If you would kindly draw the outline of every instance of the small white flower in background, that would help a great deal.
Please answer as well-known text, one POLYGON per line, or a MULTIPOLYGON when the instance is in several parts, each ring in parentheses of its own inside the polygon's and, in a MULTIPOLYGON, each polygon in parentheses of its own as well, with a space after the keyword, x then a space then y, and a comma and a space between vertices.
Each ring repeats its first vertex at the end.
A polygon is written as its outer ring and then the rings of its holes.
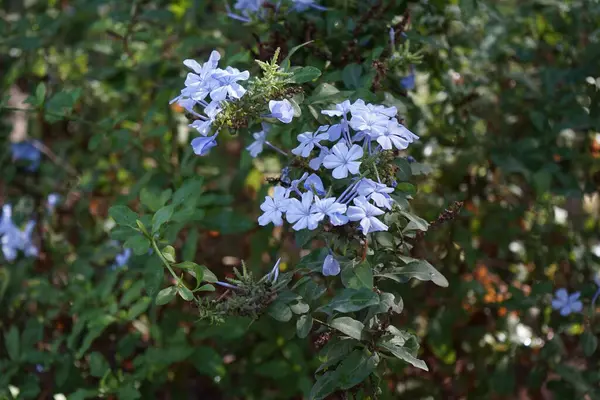
POLYGON ((328 169, 333 169, 332 176, 336 179, 342 179, 347 177, 349 173, 358 175, 361 162, 356 160, 362 159, 363 153, 363 149, 357 145, 353 145, 349 150, 345 143, 337 143, 331 150, 331 154, 324 157, 323 162, 324 167, 328 169))
POLYGON ((292 105, 287 99, 283 99, 285 100, 277 101, 273 100, 269 101, 269 108, 271 112, 271 116, 286 124, 291 122, 293 118, 294 114, 294 110, 292 105))

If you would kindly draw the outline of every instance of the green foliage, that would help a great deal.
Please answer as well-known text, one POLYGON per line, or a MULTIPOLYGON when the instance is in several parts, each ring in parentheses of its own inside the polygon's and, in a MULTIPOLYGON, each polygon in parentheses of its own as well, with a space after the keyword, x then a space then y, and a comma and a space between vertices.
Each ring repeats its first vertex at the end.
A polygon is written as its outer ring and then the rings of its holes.
POLYGON ((599 398, 598 321, 591 299, 598 288, 592 280, 600 270, 598 196, 600 165, 600 83, 598 73, 600 7, 593 1, 428 1, 319 1, 328 11, 291 12, 286 1, 281 10, 246 24, 227 17, 223 1, 8 1, 3 2, 0 47, 0 118, 0 202, 13 204, 15 222, 38 221, 33 235, 38 257, 0 258, 0 398, 46 398, 62 393, 70 399, 112 398, 127 399, 173 397, 268 399, 309 398, 512 398, 525 392, 532 398, 599 398), (293 124, 273 126, 269 140, 286 148, 295 146, 297 135, 331 121, 320 112, 339 102, 358 99, 393 106, 421 138, 405 153, 389 155, 394 167, 384 171, 385 160, 369 160, 366 173, 397 181, 395 204, 385 221, 390 228, 365 240, 351 232, 273 230, 256 224, 260 203, 282 166, 274 155, 251 159, 245 151, 270 100, 289 99, 296 113, 293 124), (216 47, 227 65, 251 71, 247 97, 226 107, 215 123, 221 144, 206 158, 193 155, 186 113, 167 102, 178 94, 183 76, 182 59, 202 60, 216 47), (9 145, 25 136, 40 143, 41 164, 33 173, 13 159, 9 145), (550 307, 551 296, 558 287, 580 291, 585 311, 564 317, 550 307), (343 255, 339 277, 323 277, 320 272, 327 253, 324 242, 343 255), (46 200, 49 193, 58 193, 62 199, 51 214, 46 200), (269 274, 277 257, 283 257, 277 282, 269 274), (414 68, 415 89, 402 83, 414 68), (132 255, 119 263, 124 249, 132 255), (238 289, 221 288, 223 281, 238 289))

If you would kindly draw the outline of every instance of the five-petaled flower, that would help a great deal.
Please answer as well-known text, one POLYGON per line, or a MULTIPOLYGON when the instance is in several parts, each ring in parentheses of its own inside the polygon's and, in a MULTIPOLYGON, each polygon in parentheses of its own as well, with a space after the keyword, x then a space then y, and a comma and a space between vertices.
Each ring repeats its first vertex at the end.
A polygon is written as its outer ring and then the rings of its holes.
POLYGON ((331 153, 323 158, 323 165, 328 169, 333 169, 332 176, 337 179, 342 179, 347 177, 349 173, 354 174, 358 174, 361 161, 356 161, 361 159, 363 155, 363 149, 355 143, 349 150, 345 143, 339 143, 332 147, 331 153))
POLYGON ((366 235, 371 232, 380 231, 387 231, 388 227, 376 218, 376 217, 385 213, 382 210, 369 203, 367 199, 363 196, 359 196, 353 200, 354 206, 349 206, 347 213, 349 220, 354 221, 360 221, 361 230, 364 235, 366 235))
POLYGON ((264 226, 271 222, 276 226, 280 226, 283 224, 282 215, 287 209, 288 202, 289 202, 287 190, 281 186, 276 186, 274 189, 274 193, 273 197, 267 196, 266 195, 265 200, 260 207, 264 213, 258 218, 259 225, 264 226))
POLYGON ((304 157, 308 157, 316 145, 319 145, 320 141, 328 139, 328 133, 323 133, 319 130, 313 132, 306 132, 299 134, 297 139, 300 143, 296 148, 292 149, 292 153, 296 155, 304 157))
POLYGON ((582 303, 579 299, 581 292, 574 292, 573 294, 569 295, 566 289, 562 288, 555 292, 555 297, 552 301, 552 308, 560 312, 561 316, 567 316, 572 313, 576 313, 581 312, 583 307, 582 303))
POLYGON ((294 198, 289 200, 286 216, 287 221, 291 223, 296 223, 291 227, 295 230, 300 230, 305 229, 314 230, 318 225, 319 220, 316 212, 313 206, 314 195, 311 191, 303 193, 300 201, 294 198))

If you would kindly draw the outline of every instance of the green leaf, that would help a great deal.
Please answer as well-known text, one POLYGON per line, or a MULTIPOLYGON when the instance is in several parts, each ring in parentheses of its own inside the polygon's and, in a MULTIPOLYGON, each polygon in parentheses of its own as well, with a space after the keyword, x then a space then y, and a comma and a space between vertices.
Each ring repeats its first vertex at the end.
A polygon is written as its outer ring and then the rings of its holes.
POLYGON ((46 86, 44 82, 40 82, 37 86, 35 92, 36 102, 38 106, 42 105, 44 103, 47 91, 46 86))
POLYGON ((347 390, 362 382, 374 371, 378 364, 380 358, 378 354, 376 353, 369 354, 365 349, 356 349, 342 361, 336 370, 338 378, 338 384, 340 389, 347 390))
POLYGON ((427 231, 429 223, 423 219, 411 213, 405 211, 401 211, 402 215, 409 220, 409 224, 404 228, 403 232, 414 230, 427 231))
POLYGON ((598 346, 598 339, 591 331, 587 330, 581 335, 580 341, 584 354, 588 357, 592 356, 596 350, 598 346))
POLYGON ((300 316, 297 321, 296 326, 297 336, 302 339, 307 337, 311 330, 313 325, 313 319, 311 315, 307 314, 300 316))
POLYGON ((147 188, 143 188, 140 193, 140 200, 143 205, 153 212, 155 212, 161 208, 165 203, 161 197, 158 193, 147 188))
POLYGON ((430 166, 425 164, 414 162, 410 164, 411 171, 413 175, 427 175, 434 171, 433 170, 430 166))
POLYGON ((161 208, 155 213, 152 219, 152 234, 157 233, 160 229, 162 225, 169 221, 173 213, 174 209, 174 205, 169 205, 161 208))
POLYGON ((169 287, 161 290, 158 294, 155 301, 156 305, 163 305, 169 303, 175 296, 177 292, 177 290, 176 286, 171 286, 169 287))
POLYGON ((309 395, 309 400, 322 400, 334 392, 337 388, 337 375, 336 371, 328 371, 319 377, 318 377, 309 395))
POLYGON ((285 70, 289 70, 291 56, 301 48, 313 42, 314 41, 309 41, 296 46, 289 50, 288 54, 285 58, 280 64, 281 68, 285 70))
POLYGON ((113 218, 118 225, 122 225, 131 227, 135 229, 137 228, 136 220, 139 218, 138 215, 126 206, 122 205, 118 205, 116 206, 112 206, 109 210, 109 216, 113 218))
POLYGON ((14 324, 10 329, 5 335, 4 339, 6 350, 11 360, 16 361, 19 359, 20 337, 18 329, 14 324))
POLYGON ((348 336, 355 339, 360 340, 364 337, 363 332, 364 326, 361 322, 349 317, 340 317, 331 321, 330 326, 333 328, 338 330, 348 336))
POLYGON ((183 300, 189 301, 193 300, 194 296, 191 290, 184 286, 182 286, 177 288, 178 293, 183 300))
POLYGON ((342 282, 347 288, 351 288, 358 289, 362 288, 373 289, 373 273, 370 265, 367 261, 357 264, 353 261, 351 266, 343 269, 341 276, 342 282))
POLYGON ((162 282, 164 278, 164 269, 158 257, 151 257, 147 263, 146 263, 143 275, 145 285, 145 289, 147 294, 152 297, 156 294, 161 286, 162 282))
POLYGON ((310 308, 308 304, 300 300, 295 303, 289 305, 290 308, 293 313, 298 315, 303 314, 308 312, 310 308))
POLYGON ((398 301, 396 301, 396 296, 391 293, 384 292, 380 294, 380 302, 377 307, 374 307, 377 313, 388 313, 390 310, 395 313, 400 314, 403 309, 403 301, 401 297, 398 297, 398 301))
POLYGON ((104 376, 106 372, 110 370, 110 366, 101 353, 94 351, 89 356, 89 360, 90 374, 95 377, 100 378, 104 376))
POLYGON ((132 305, 127 312, 127 319, 131 321, 139 316, 146 311, 151 303, 151 298, 147 296, 144 296, 132 305))
POLYGON ((408 278, 415 278, 422 281, 431 281, 441 287, 448 287, 449 283, 447 279, 429 263, 423 259, 415 262, 412 262, 402 267, 394 268, 391 273, 394 275, 402 276, 408 278))
POLYGON ((405 182, 410 180, 412 176, 412 172, 411 165, 405 158, 401 157, 397 157, 394 162, 398 167, 396 172, 396 176, 399 182, 405 182))
POLYGON ((397 346, 389 342, 385 342, 378 344, 382 349, 386 350, 392 354, 396 357, 418 368, 428 371, 428 368, 424 361, 418 359, 413 356, 405 348, 397 346))
POLYGON ((172 204, 176 206, 182 204, 186 204, 191 206, 196 204, 196 199, 199 198, 202 192, 203 178, 195 178, 186 181, 173 195, 172 200, 172 204))
POLYGON ((295 232, 295 236, 296 246, 303 248, 308 244, 310 244, 312 239, 316 236, 316 232, 306 229, 302 229, 304 230, 297 231, 295 232))
POLYGON ((231 211, 232 210, 223 210, 221 209, 206 216, 202 222, 202 224, 206 229, 220 232, 222 234, 232 234, 243 233, 248 231, 256 226, 255 220, 250 219, 247 215, 231 211))
POLYGON ((295 69, 292 71, 294 75, 292 77, 293 82, 301 84, 302 83, 313 81, 321 75, 321 71, 317 68, 310 66, 305 66, 307 67, 302 67, 295 69))
POLYGON ((285 322, 289 321, 292 317, 292 311, 288 305, 280 301, 277 300, 272 303, 267 310, 268 314, 278 321, 285 322))
POLYGON ((361 65, 357 64, 349 64, 343 69, 342 74, 342 78, 344 83, 347 88, 352 89, 358 89, 360 86, 360 80, 362 73, 362 69, 361 65))
POLYGON ((209 284, 205 284, 194 290, 194 292, 199 291, 197 292, 205 291, 210 292, 215 291, 215 287, 213 285, 209 284))
POLYGON ((138 235, 130 237, 124 244, 123 246, 132 250, 135 255, 143 255, 147 253, 150 247, 150 241, 145 237, 138 234, 138 235))
POLYGON ((339 312, 345 313, 358 311, 367 307, 379 304, 379 296, 371 290, 366 288, 355 289, 345 288, 337 295, 336 295, 326 307, 339 312))

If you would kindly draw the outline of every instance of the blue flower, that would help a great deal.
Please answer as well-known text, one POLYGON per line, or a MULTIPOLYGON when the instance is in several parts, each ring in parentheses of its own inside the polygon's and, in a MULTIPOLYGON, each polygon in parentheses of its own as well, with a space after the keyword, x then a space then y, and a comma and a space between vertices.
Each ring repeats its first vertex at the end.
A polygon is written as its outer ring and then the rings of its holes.
POLYGON ((315 194, 322 196, 325 195, 325 191, 323 183, 320 177, 315 174, 311 174, 306 180, 304 183, 304 188, 307 190, 315 192, 315 194))
POLYGON ((253 134, 254 140, 246 149, 254 159, 256 157, 263 151, 264 143, 265 145, 267 135, 270 129, 270 125, 263 123, 262 125, 263 129, 260 131, 253 134))
POLYGON ((409 75, 405 77, 401 78, 401 82, 400 82, 403 88, 407 90, 412 90, 416 87, 415 80, 415 70, 414 65, 411 65, 411 71, 409 75))
POLYGON ((217 280, 216 284, 223 287, 231 289, 240 289, 240 287, 234 285, 229 283, 218 281, 217 280))
POLYGON ((325 148, 327 147, 322 147, 318 156, 309 161, 309 167, 314 170, 318 170, 323 162, 325 156, 329 155, 330 153, 329 149, 325 148))
POLYGON ((338 226, 347 223, 348 219, 347 217, 343 215, 347 209, 347 205, 337 202, 335 197, 331 197, 322 199, 316 196, 314 206, 315 218, 320 221, 324 219, 327 215, 334 226, 338 226))
POLYGON ((302 195, 301 202, 297 199, 290 199, 288 205, 286 216, 287 221, 291 223, 296 223, 291 227, 295 230, 300 230, 305 229, 314 230, 318 225, 319 220, 316 211, 313 206, 313 202, 314 196, 312 192, 307 192, 302 195))
POLYGON ((300 143, 296 148, 292 149, 292 153, 296 155, 304 157, 308 157, 315 146, 320 146, 319 143, 320 141, 325 140, 329 137, 327 133, 321 133, 321 128, 314 132, 306 132, 299 134, 297 139, 300 143))
POLYGON ((213 77, 218 82, 219 86, 210 92, 211 99, 218 101, 224 100, 228 97, 232 99, 239 99, 246 93, 246 89, 236 82, 243 80, 247 80, 249 77, 249 72, 247 71, 240 72, 237 68, 227 67, 226 70, 218 69, 213 73, 213 77))
POLYGON ((380 231, 387 231, 388 227, 376 218, 378 216, 384 214, 384 211, 370 204, 364 196, 359 196, 353 200, 354 206, 348 207, 347 215, 350 221, 360 221, 361 230, 364 235, 366 235, 371 232, 380 231))
POLYGON ((333 169, 332 176, 336 179, 342 179, 347 177, 349 173, 358 175, 361 162, 356 160, 362 159, 363 153, 363 149, 357 145, 353 145, 349 150, 345 143, 337 143, 332 149, 330 154, 324 157, 323 162, 324 167, 328 169, 333 169))
POLYGON ((310 8, 313 8, 321 11, 326 10, 326 8, 317 4, 315 4, 314 0, 292 0, 292 8, 296 11, 302 12, 310 8))
POLYGON ((286 99, 279 101, 269 100, 269 108, 271 112, 271 116, 286 124, 291 122, 293 118, 294 114, 294 110, 292 104, 286 99))
POLYGON ((128 262, 132 252, 130 248, 125 248, 122 253, 118 254, 115 258, 116 265, 119 267, 122 267, 128 263, 126 262, 128 262))
POLYGON ((384 134, 388 129, 388 123, 389 119, 386 115, 372 111, 363 111, 365 112, 354 113, 349 123, 351 127, 362 135, 367 135, 371 138, 376 138, 380 135, 384 134))
POLYGON ((259 225, 264 226, 271 222, 276 226, 280 226, 283 224, 282 215, 287 209, 289 200, 288 197, 288 192, 283 186, 276 186, 274 189, 274 197, 266 196, 264 201, 259 208, 264 212, 258 219, 259 225))
POLYGON ((322 272, 324 276, 334 276, 339 274, 341 269, 340 267, 340 263, 330 254, 325 258, 322 269, 322 272))
POLYGON ((177 101, 180 104, 187 109, 191 109, 192 105, 189 101, 182 103, 184 100, 192 99, 197 102, 203 101, 209 95, 213 81, 213 74, 217 67, 221 55, 216 51, 212 51, 208 61, 202 65, 194 60, 188 59, 184 60, 183 64, 194 71, 194 73, 188 73, 188 74, 184 83, 185 87, 177 97, 171 100, 171 104, 177 101))
POLYGON ((378 207, 383 207, 391 210, 393 201, 389 194, 393 193, 394 189, 386 186, 386 184, 378 183, 370 179, 363 179, 357 187, 357 191, 360 196, 365 196, 368 200, 373 200, 378 207))
POLYGON ((350 101, 346 100, 344 102, 336 104, 335 109, 336 110, 322 110, 321 113, 325 115, 332 116, 342 116, 346 117, 347 113, 351 111, 351 105, 350 101))
POLYGON ((214 135, 209 137, 198 137, 192 140, 191 144, 193 148, 194 153, 201 156, 205 156, 209 152, 211 148, 215 147, 217 144, 216 140, 218 133, 214 135))
POLYGON ((560 312, 561 316, 567 316, 572 313, 576 313, 581 312, 583 307, 582 303, 579 299, 581 292, 574 292, 573 294, 569 295, 567 291, 563 288, 560 289, 555 292, 555 297, 552 301, 552 308, 560 312))
POLYGON ((16 259, 18 251, 20 250, 24 252, 25 256, 32 257, 39 255, 37 247, 33 244, 32 237, 33 230, 35 226, 35 221, 29 221, 23 230, 21 230, 10 220, 12 212, 9 205, 5 205, 3 208, 3 216, 2 221, 0 224, 0 235, 2 235, 0 242, 4 258, 9 261, 13 261, 16 259))
POLYGON ((387 130, 379 135, 376 140, 384 150, 390 150, 394 147, 399 150, 403 150, 407 148, 410 143, 419 138, 419 137, 403 126, 394 118, 388 122, 387 130))
POLYGON ((26 169, 33 172, 39 168, 41 158, 41 154, 39 150, 35 145, 33 141, 22 141, 24 142, 15 143, 11 144, 11 148, 13 160, 24 160, 30 162, 26 169))
POLYGON ((226 3, 227 15, 231 18, 244 22, 249 22, 251 21, 250 17, 254 14, 258 15, 260 18, 264 12, 264 8, 262 7, 265 1, 266 0, 238 0, 234 5, 234 9, 241 11, 241 15, 236 14, 232 13, 229 7, 229 4, 226 3))
POLYGON ((279 275, 279 267, 281 260, 281 258, 279 258, 272 269, 266 276, 267 281, 269 281, 274 284, 277 280, 279 275))
POLYGON ((59 202, 61 198, 60 195, 56 194, 57 193, 53 193, 47 196, 47 209, 49 213, 53 213, 54 209, 59 202))

